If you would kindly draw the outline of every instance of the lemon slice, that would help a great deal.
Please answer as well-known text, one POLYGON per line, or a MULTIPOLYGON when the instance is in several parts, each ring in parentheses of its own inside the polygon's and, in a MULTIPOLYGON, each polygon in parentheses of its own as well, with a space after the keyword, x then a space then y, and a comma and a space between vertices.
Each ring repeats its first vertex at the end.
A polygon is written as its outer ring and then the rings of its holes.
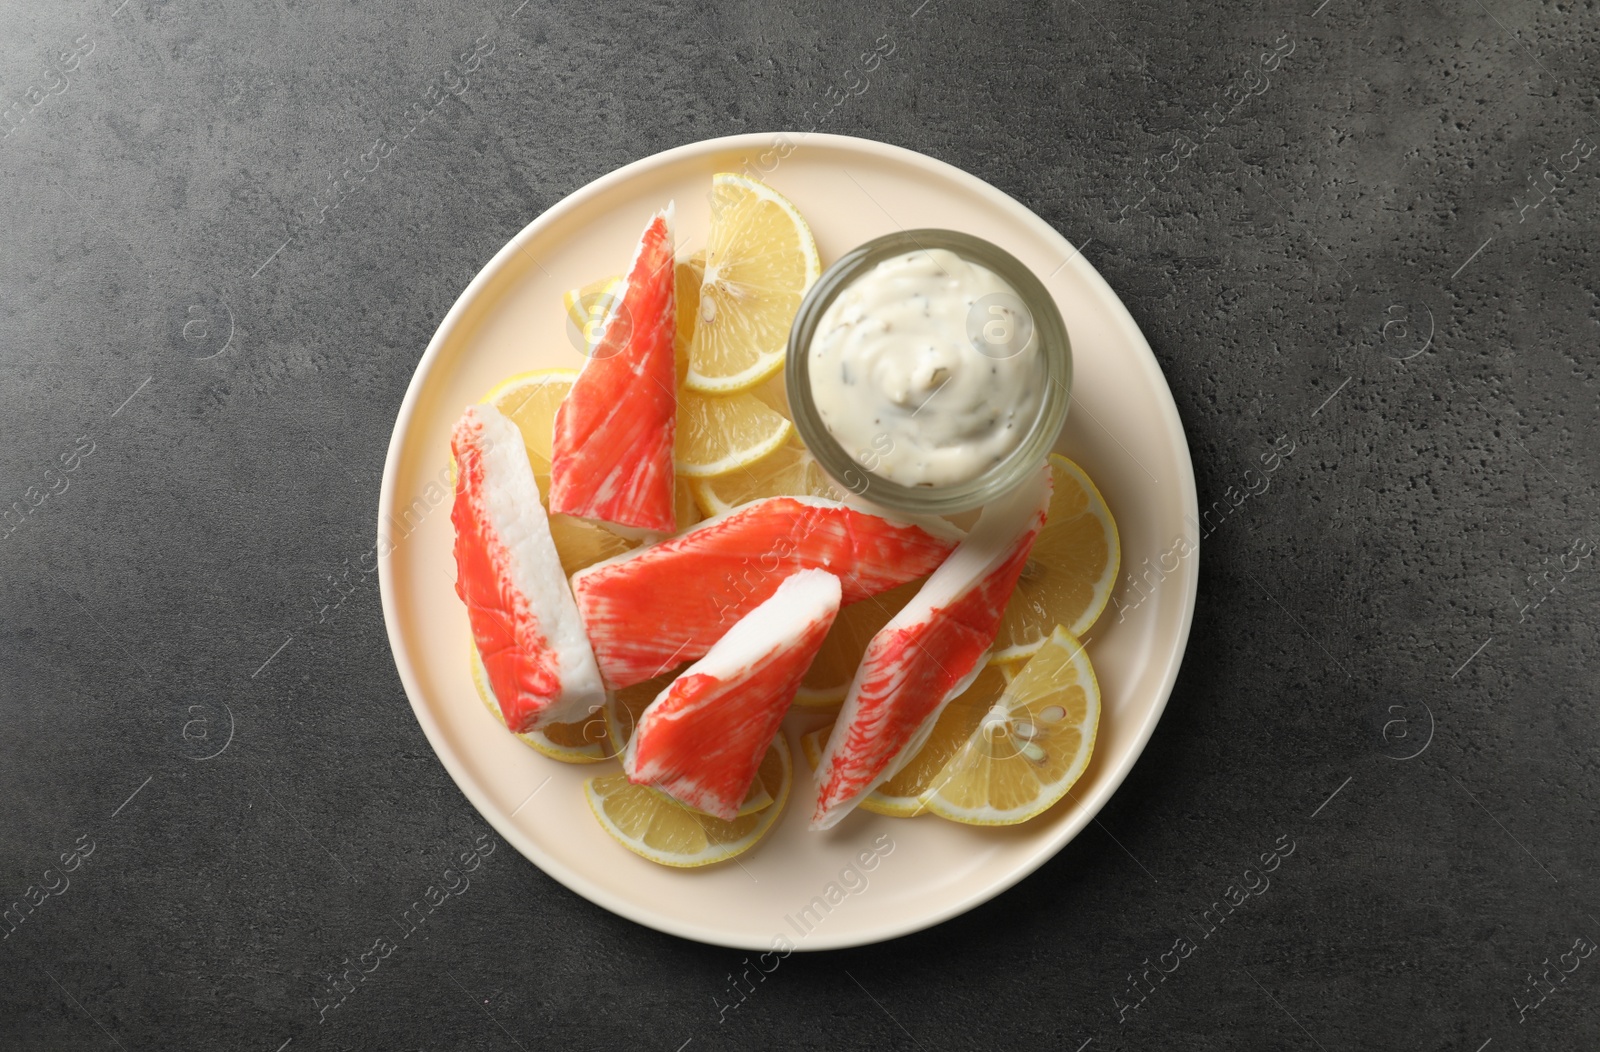
POLYGON ((1059 625, 978 722, 976 729, 935 775, 925 796, 927 810, 962 824, 992 826, 1017 824, 1038 815, 1062 799, 1089 764, 1100 716, 1100 693, 1091 664, 1078 640, 1059 625))
POLYGON ((687 260, 676 263, 674 276, 676 312, 675 349, 677 360, 677 381, 681 388, 688 366, 689 352, 700 303, 700 291, 705 269, 705 253, 701 251, 694 254, 687 260))
POLYGON ((785 413, 772 405, 770 392, 763 391, 766 397, 744 392, 723 396, 702 394, 683 387, 701 299, 701 282, 705 268, 705 254, 697 254, 686 262, 678 264, 675 279, 677 302, 677 343, 680 367, 674 460, 679 477, 708 478, 736 471, 763 459, 784 444, 794 431, 785 413))
MULTIPOLYGON (((564 762, 578 764, 598 762, 616 755, 608 738, 603 710, 597 710, 584 721, 551 724, 532 732, 515 734, 519 739, 545 756, 564 762)), ((504 717, 494 695, 475 643, 469 639, 471 676, 479 697, 494 716, 504 725, 504 717)))
POLYGON ((625 552, 636 546, 635 540, 622 537, 596 524, 562 514, 551 514, 549 518, 551 533, 564 573, 568 576, 592 564, 625 552))
POLYGON ((554 422, 557 410, 569 393, 579 373, 571 369, 552 369, 518 374, 503 380, 483 396, 480 403, 492 405, 513 421, 522 432, 529 459, 544 496, 548 487, 553 441, 554 422))
MULTIPOLYGON (((860 806, 867 811, 891 817, 912 817, 927 811, 925 798, 945 764, 967 741, 1004 690, 1007 682, 1003 666, 990 666, 982 670, 971 686, 946 706, 922 748, 901 770, 862 800, 860 806)), ((832 729, 831 725, 801 736, 802 749, 813 770, 818 765, 823 745, 832 729)))
POLYGON ((1038 651, 1058 624, 1079 638, 1088 632, 1105 608, 1120 568, 1120 542, 1115 522, 1100 492, 1079 466, 1061 455, 1050 455, 1054 488, 1046 523, 1037 538, 1002 618, 991 661, 1008 662, 1025 658, 1038 651))
MULTIPOLYGON (((513 421, 521 432, 542 500, 547 500, 549 491, 554 419, 559 405, 567 396, 578 373, 567 368, 518 374, 503 381, 488 392, 481 401, 493 405, 513 421)), ((630 550, 638 542, 623 537, 597 524, 562 514, 551 514, 549 518, 550 530, 565 573, 569 575, 591 564, 630 550)), ((680 497, 677 506, 694 514, 693 494, 680 497)))
POLYGON ((808 225, 791 203, 764 184, 735 174, 719 173, 713 177, 711 227, 685 386, 695 391, 728 393, 752 387, 776 372, 782 366, 790 328, 804 295, 821 274, 820 259, 808 225))
POLYGON ((700 521, 703 517, 690 480, 679 475, 675 481, 675 518, 677 531, 681 532, 700 521))
POLYGON ((708 395, 680 389, 677 401, 676 442, 674 452, 675 468, 679 475, 690 478, 707 478, 739 471, 768 456, 788 441, 794 429, 790 421, 751 393, 741 392, 728 395, 708 395))
POLYGON ((811 665, 807 670, 793 704, 801 708, 826 708, 837 704, 843 700, 871 638, 915 596, 925 579, 917 579, 841 608, 811 665))
POLYGON ((774 803, 757 812, 725 821, 685 808, 651 789, 633 785, 620 773, 588 779, 583 789, 595 817, 608 833, 631 851, 659 864, 682 868, 699 867, 730 859, 749 850, 775 825, 787 801, 793 781, 792 759, 786 738, 780 732, 760 765, 756 780, 771 797, 774 803))
POLYGON ((799 737, 802 752, 813 771, 817 768, 820 763, 821 752, 833 728, 832 723, 809 731, 799 737))
POLYGON ((793 413, 788 399, 785 376, 781 373, 750 389, 752 393, 773 409, 792 421, 793 413))
POLYGON ((691 482, 694 497, 700 509, 708 516, 720 514, 749 501, 772 496, 812 496, 838 500, 845 495, 798 440, 791 440, 764 457, 743 468, 710 478, 695 478, 691 482))

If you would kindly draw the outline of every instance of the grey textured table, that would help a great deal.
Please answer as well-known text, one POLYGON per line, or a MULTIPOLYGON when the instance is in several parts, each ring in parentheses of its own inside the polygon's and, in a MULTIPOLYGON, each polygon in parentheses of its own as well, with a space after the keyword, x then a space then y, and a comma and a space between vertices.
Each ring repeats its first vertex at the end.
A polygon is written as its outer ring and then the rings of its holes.
POLYGON ((0 506, 0 908, 0 1048, 17 1049, 1050 1048, 1579 1050, 1600 1042, 1595 759, 1597 236, 1600 232, 1595 5, 1486 0, 1447 5, 1302 2, 808 5, 463 3, 9 3, 1 17, 0 506), (863 951, 795 956, 746 988, 744 954, 686 943, 614 917, 552 882, 489 832, 435 759, 400 692, 369 567, 379 478, 393 419, 417 359, 461 287, 515 231, 564 195, 619 165, 670 146, 731 132, 804 127, 900 143, 959 165, 1013 194, 1078 244, 1124 299, 1162 361, 1187 429, 1208 524, 1193 635, 1173 700, 1143 759, 1099 820, 1040 872, 990 904, 930 931, 863 951), (492 854, 397 952, 362 957, 474 842, 492 854), (382 962, 331 1010, 330 973, 382 962), (858 56, 883 38, 896 53, 862 85, 858 56), (1296 450, 1266 479, 1259 460, 1281 437, 1296 450))

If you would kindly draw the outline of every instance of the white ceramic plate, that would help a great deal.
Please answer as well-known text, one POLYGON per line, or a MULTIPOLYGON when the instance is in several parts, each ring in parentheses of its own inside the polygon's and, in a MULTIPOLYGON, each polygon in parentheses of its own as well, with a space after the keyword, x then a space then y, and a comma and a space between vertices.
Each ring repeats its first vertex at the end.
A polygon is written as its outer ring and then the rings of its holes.
POLYGON ((930 926, 981 904, 1034 871, 1091 821, 1133 766, 1166 704, 1184 651, 1194 606, 1199 557, 1170 554, 1180 537, 1197 546, 1195 485, 1182 427, 1169 390, 1145 339, 1115 294, 1072 246, 1030 210, 972 175, 914 152, 847 136, 748 134, 693 144, 640 160, 581 188, 524 228, 472 281, 441 324, 412 379, 392 436, 382 484, 379 519, 383 611, 399 672, 415 714, 440 759, 476 809, 524 856, 573 891, 636 922, 694 940, 742 948, 833 948, 877 942, 930 926), (1089 634, 1088 649, 1103 691, 1103 716, 1093 762, 1068 799, 1031 823, 1008 829, 967 828, 930 816, 901 821, 858 811, 826 835, 807 831, 807 768, 797 746, 796 799, 769 838, 736 862, 685 872, 651 864, 614 843, 591 816, 580 787, 586 779, 615 765, 570 766, 539 756, 501 728, 475 695, 467 660, 468 622, 454 591, 448 462, 448 432, 463 408, 513 372, 583 364, 568 335, 561 292, 623 269, 648 215, 675 198, 680 254, 704 244, 712 174, 726 169, 761 177, 794 202, 811 224, 825 265, 864 240, 902 228, 944 226, 988 238, 1033 268, 1056 298, 1070 331, 1074 356, 1074 403, 1058 449, 1082 465, 1099 484, 1121 529, 1124 571, 1154 570, 1166 554, 1165 580, 1136 592, 1124 577, 1113 605, 1089 634))

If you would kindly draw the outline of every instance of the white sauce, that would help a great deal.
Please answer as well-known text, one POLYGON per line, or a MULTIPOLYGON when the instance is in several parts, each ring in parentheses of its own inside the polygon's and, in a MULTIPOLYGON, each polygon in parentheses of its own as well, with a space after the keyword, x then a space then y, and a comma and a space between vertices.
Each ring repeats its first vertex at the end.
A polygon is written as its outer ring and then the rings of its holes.
POLYGON ((915 251, 885 260, 844 288, 824 313, 809 347, 808 371, 813 400, 823 424, 841 447, 868 471, 902 485, 946 486, 975 480, 1022 443, 1039 411, 1048 377, 1030 319, 1012 287, 992 271, 944 249, 915 251))

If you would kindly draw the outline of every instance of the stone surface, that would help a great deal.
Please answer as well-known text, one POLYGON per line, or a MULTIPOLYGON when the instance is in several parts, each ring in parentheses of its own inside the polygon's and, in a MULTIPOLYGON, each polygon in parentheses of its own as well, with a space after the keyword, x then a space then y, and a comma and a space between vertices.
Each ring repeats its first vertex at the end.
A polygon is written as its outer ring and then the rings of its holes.
POLYGON ((1596 348, 1600 181, 1600 121, 1593 90, 1600 12, 1593 3, 1181 3, 607 4, 498 0, 183 5, 134 0, 11 3, 0 10, 0 195, 6 203, 0 247, 0 504, 46 498, 0 545, 0 904, 22 899, 77 844, 94 853, 0 945, 0 1046, 21 1049, 1041 1048, 1528 1049, 1593 1047, 1600 1039, 1600 961, 1559 955, 1600 934, 1596 913, 1595 611, 1596 348), (994 182, 1082 246, 1150 337, 1188 429, 1203 506, 1247 496, 1207 536, 1193 637, 1174 698, 1143 759, 1096 824, 1022 885, 961 919, 881 947, 788 959, 731 1012, 718 1012, 745 957, 641 929, 567 892, 501 843, 465 892, 321 1022, 314 999, 486 828, 434 757, 400 693, 371 576, 319 622, 317 598, 370 548, 379 478, 394 414, 425 343, 465 282, 522 225, 583 183, 656 150, 725 133, 795 127, 851 89, 824 127, 920 149, 994 182), (274 256, 296 214, 316 215, 336 178, 441 91, 446 99, 365 188, 274 256), (1260 493, 1245 474, 1280 435, 1297 450, 1260 493), (1213 932, 1203 911, 1246 883, 1249 901, 1213 932), (860 89, 856 56, 884 39, 896 52, 860 89), (473 48, 489 52, 463 89, 456 70, 473 48), (1260 874, 1275 843, 1294 852, 1260 874))

